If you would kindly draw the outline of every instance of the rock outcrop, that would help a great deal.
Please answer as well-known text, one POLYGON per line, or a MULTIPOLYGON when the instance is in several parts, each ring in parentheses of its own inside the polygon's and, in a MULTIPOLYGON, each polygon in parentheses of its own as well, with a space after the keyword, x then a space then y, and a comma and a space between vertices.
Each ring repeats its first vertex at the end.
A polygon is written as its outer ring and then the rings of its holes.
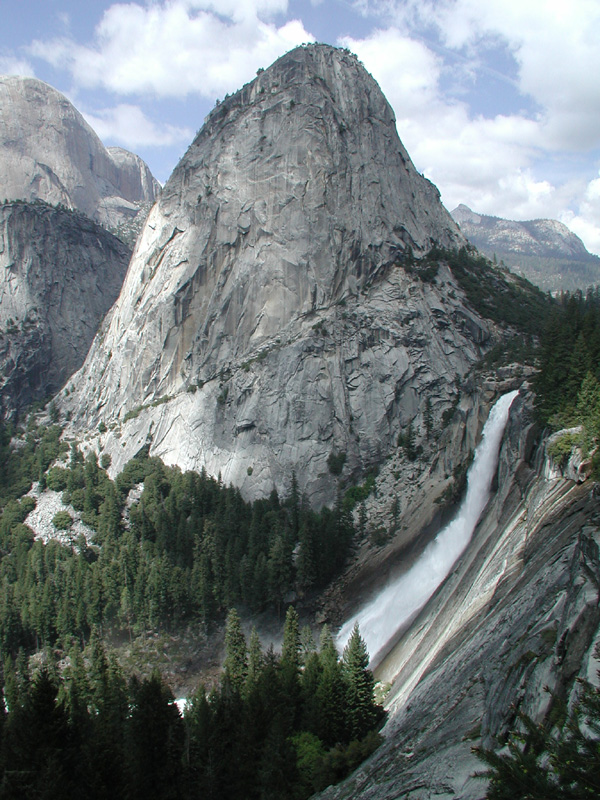
POLYGON ((20 202, 0 205, 0 418, 14 415, 34 401, 46 399, 59 390, 72 373, 81 366, 102 319, 119 294, 131 252, 123 243, 98 225, 79 213, 54 208, 42 203, 30 204, 20 202))
POLYGON ((37 79, 0 75, 0 199, 33 201, 37 200, 78 210, 108 228, 115 228, 137 216, 141 206, 153 203, 161 189, 148 167, 139 157, 120 148, 106 148, 82 116, 64 96, 48 85, 37 79))
POLYGON ((600 258, 588 252, 582 240, 565 225, 557 220, 541 219, 526 221, 514 221, 475 213, 462 203, 451 212, 464 234, 479 250, 490 258, 496 258, 543 289, 552 291, 582 288, 598 283, 600 279, 600 258))
POLYGON ((357 478, 389 452, 402 426, 420 421, 426 396, 438 421, 452 399, 454 381, 469 371, 490 336, 490 327, 469 308, 449 269, 441 267, 433 280, 421 280, 402 266, 433 246, 452 247, 465 242, 431 183, 417 173, 397 134, 393 114, 378 86, 353 55, 327 46, 314 44, 291 51, 244 88, 216 107, 170 178, 139 239, 122 292, 76 380, 77 393, 68 402, 77 429, 95 430, 101 420, 112 430, 99 443, 112 454, 114 471, 146 443, 168 463, 219 473, 251 497, 287 488, 295 469, 301 489, 317 504, 334 499, 337 478, 328 471, 328 456, 345 454, 344 476, 357 478))
POLYGON ((390 712, 382 747, 346 783, 326 791, 322 798, 398 799, 475 800, 485 796, 485 782, 473 775, 484 768, 471 750, 476 744, 500 749, 521 710, 541 722, 551 709, 552 697, 544 688, 567 700, 575 689, 577 676, 595 681, 598 663, 593 654, 600 638, 600 515, 595 485, 565 480, 546 458, 544 441, 539 444, 531 410, 531 396, 525 392, 513 405, 499 461, 496 494, 489 504, 471 542, 455 568, 375 670, 378 678, 391 687, 386 701, 390 712))

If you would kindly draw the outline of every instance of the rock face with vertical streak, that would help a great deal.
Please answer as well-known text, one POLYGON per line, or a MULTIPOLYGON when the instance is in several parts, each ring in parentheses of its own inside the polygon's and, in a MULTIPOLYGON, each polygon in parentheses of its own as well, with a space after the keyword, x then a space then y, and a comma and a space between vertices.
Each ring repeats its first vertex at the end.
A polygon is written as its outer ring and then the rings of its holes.
POLYGON ((62 94, 40 80, 15 76, 0 76, 0 199, 33 201, 37 200, 78 210, 108 228, 115 228, 135 217, 142 206, 153 203, 160 191, 159 185, 141 158, 121 148, 106 148, 82 116, 62 94))
POLYGON ((449 248, 465 242, 433 185, 417 173, 397 134, 393 113, 378 86, 352 54, 324 45, 311 45, 291 51, 214 110, 170 178, 139 239, 122 292, 76 380, 77 392, 68 402, 76 428, 95 429, 102 420, 116 432, 102 439, 116 470, 141 447, 151 442, 150 452, 185 468, 204 468, 240 486, 248 498, 287 487, 295 469, 300 486, 316 504, 333 500, 337 478, 329 472, 327 457, 346 453, 344 475, 358 477, 391 449, 400 428, 412 421, 418 424, 427 395, 438 418, 449 401, 456 376, 464 375, 478 358, 489 335, 488 325, 469 309, 449 270, 441 268, 433 281, 416 280, 403 266, 436 244, 449 248))
POLYGON ((51 207, 43 203, 32 204, 16 202, 0 205, 0 418, 16 415, 35 400, 45 400, 60 389, 69 376, 82 365, 100 322, 119 294, 131 252, 123 243, 94 222, 78 213, 51 207))
POLYGON ((598 684, 600 632, 600 520, 597 483, 567 481, 546 454, 546 442, 539 439, 532 410, 532 396, 525 386, 513 405, 499 459, 496 489, 467 548, 448 577, 392 645, 374 673, 389 689, 386 704, 390 713, 381 748, 345 782, 318 795, 323 800, 422 800, 481 800, 486 794, 486 781, 473 776, 487 768, 472 751, 474 745, 501 751, 509 733, 518 726, 518 712, 524 712, 540 724, 552 718, 553 695, 570 703, 578 693, 578 677, 598 684))

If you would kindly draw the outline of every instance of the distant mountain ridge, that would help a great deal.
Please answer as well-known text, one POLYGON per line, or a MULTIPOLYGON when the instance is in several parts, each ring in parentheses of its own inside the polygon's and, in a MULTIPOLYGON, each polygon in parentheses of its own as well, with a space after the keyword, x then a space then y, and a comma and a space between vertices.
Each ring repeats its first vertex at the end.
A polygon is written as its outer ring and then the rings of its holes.
POLYGON ((160 186, 143 160, 137 155, 118 147, 107 148, 70 101, 55 89, 40 80, 16 76, 0 76, 0 200, 41 200, 55 206, 60 205, 80 211, 106 228, 114 230, 136 217, 142 207, 152 204, 160 193, 160 186))
POLYGON ((119 294, 135 238, 161 188, 142 158, 120 147, 106 148, 79 112, 61 93, 38 79, 0 75, 0 287, 0 419, 17 416, 33 402, 43 400, 60 389, 74 371, 79 368, 105 314, 119 294))
POLYGON ((450 213, 469 241, 490 258, 504 261, 506 265, 545 290, 555 291, 582 288, 600 282, 600 258, 588 252, 582 240, 565 225, 557 220, 543 219, 524 221, 513 221, 474 212, 463 203, 450 213))

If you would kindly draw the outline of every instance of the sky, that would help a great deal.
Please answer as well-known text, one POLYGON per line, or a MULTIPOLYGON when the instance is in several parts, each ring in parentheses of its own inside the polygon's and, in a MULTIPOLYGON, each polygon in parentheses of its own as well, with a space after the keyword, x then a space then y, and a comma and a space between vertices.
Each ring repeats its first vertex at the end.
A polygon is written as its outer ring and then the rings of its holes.
POLYGON ((436 184, 449 211, 462 202, 476 212, 514 219, 558 218, 580 236, 591 252, 600 253, 600 0, 261 0, 132 0, 128 3, 97 0, 0 0, 0 73, 36 76, 67 95, 107 145, 120 145, 141 155, 161 182, 165 182, 217 100, 237 90, 286 51, 304 42, 319 41, 351 49, 375 78, 395 111, 399 135, 417 168, 436 184))

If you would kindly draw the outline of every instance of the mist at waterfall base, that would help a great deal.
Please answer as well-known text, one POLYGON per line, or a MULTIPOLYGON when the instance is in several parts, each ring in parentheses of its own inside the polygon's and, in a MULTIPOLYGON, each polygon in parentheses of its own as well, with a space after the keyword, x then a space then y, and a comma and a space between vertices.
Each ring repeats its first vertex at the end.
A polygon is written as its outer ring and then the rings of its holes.
POLYGON ((500 397, 491 410, 467 476, 467 491, 455 518, 439 532, 412 567, 387 586, 354 616, 342 626, 337 637, 337 645, 340 652, 345 646, 357 621, 373 662, 376 655, 395 635, 404 624, 419 611, 447 576, 469 542, 481 515, 489 499, 492 480, 496 470, 501 442, 511 405, 519 391, 513 391, 500 397))

